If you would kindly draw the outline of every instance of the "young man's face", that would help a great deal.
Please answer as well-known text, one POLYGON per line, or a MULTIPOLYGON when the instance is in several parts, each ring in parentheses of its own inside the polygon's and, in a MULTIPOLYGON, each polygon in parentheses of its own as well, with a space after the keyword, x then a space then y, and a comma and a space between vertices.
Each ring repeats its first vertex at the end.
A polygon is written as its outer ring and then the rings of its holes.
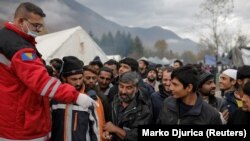
POLYGON ((184 88, 183 84, 177 79, 175 78, 174 77, 171 81, 170 89, 174 98, 182 98, 188 95, 188 93, 187 88, 184 88))
POLYGON ((243 105, 242 108, 243 111, 247 111, 250 112, 250 96, 245 94, 244 94, 242 98, 243 105))
POLYGON ((163 73, 162 82, 163 86, 165 90, 165 91, 170 92, 171 90, 170 91, 171 79, 171 72, 164 71, 163 73))
POLYGON ((94 73, 90 71, 86 70, 87 71, 84 71, 83 75, 83 79, 84 83, 86 86, 86 87, 90 88, 94 88, 95 85, 97 81, 97 75, 94 73))
POLYGON ((109 68, 112 69, 113 75, 115 78, 118 74, 118 73, 116 65, 114 64, 108 65, 110 64, 104 64, 104 66, 109 68))
POLYGON ((80 91, 81 88, 83 84, 83 74, 74 74, 76 75, 71 75, 63 79, 66 79, 64 81, 69 84, 75 87, 76 89, 76 90, 80 91))
POLYGON ((140 70, 144 70, 146 67, 145 63, 143 63, 145 62, 141 60, 137 63, 139 64, 139 68, 140 70))
POLYGON ((156 72, 153 70, 152 70, 148 72, 147 77, 148 81, 153 82, 156 80, 156 76, 157 76, 156 72))
POLYGON ((101 71, 98 77, 98 84, 101 89, 105 89, 109 87, 109 85, 111 82, 111 77, 112 77, 110 72, 105 71, 101 71))
POLYGON ((156 70, 158 71, 158 75, 157 75, 159 80, 161 80, 163 76, 163 71, 160 69, 156 70))
POLYGON ((229 90, 230 89, 235 85, 236 81, 231 79, 230 77, 224 74, 220 74, 219 85, 220 89, 223 90, 229 90))
POLYGON ((121 63, 120 65, 119 72, 119 76, 126 72, 127 72, 131 71, 131 67, 129 65, 121 63))
POLYGON ((173 66, 174 68, 175 69, 180 67, 182 66, 178 63, 180 62, 175 62, 173 66))
POLYGON ((204 83, 201 87, 200 92, 201 90, 202 95, 209 96, 210 95, 214 95, 215 93, 215 91, 216 87, 215 82, 213 77, 212 79, 210 79, 204 83))

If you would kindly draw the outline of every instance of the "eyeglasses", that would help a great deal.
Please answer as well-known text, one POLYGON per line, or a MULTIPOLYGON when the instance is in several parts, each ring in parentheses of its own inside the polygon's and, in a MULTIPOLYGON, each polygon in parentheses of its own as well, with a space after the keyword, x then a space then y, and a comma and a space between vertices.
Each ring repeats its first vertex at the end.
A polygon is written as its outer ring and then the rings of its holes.
POLYGON ((30 19, 25 18, 26 22, 27 21, 34 27, 38 30, 42 30, 44 27, 44 25, 39 23, 33 23, 28 20, 30 19))

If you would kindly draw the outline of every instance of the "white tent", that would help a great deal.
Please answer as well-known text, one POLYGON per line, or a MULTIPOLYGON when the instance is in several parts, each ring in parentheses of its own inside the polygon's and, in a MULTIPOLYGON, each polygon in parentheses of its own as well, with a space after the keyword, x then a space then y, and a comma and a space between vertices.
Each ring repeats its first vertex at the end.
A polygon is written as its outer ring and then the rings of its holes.
POLYGON ((119 62, 121 60, 121 56, 119 55, 107 55, 108 60, 109 59, 112 59, 119 62))
POLYGON ((75 56, 77 57, 84 62, 85 66, 87 64, 94 59, 95 56, 99 56, 102 62, 106 62, 108 59, 106 55, 103 51, 88 34, 86 31, 79 26, 74 28, 73 28, 41 36, 36 37, 38 51, 42 54, 42 58, 48 63, 51 59, 55 58, 59 58, 61 59, 65 56, 75 56))

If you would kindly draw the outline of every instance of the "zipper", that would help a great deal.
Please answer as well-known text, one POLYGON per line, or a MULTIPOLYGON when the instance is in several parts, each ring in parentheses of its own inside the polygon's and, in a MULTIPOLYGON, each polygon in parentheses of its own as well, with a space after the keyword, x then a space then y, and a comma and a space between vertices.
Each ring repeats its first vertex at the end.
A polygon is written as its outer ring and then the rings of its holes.
POLYGON ((177 123, 178 126, 180 123, 180 118, 178 118, 177 123))
MULTIPOLYGON (((126 114, 137 109, 138 108, 134 107, 133 108, 124 112, 121 117, 122 117, 126 114)), ((120 123, 122 118, 117 120, 120 120, 118 122, 118 126, 120 123)))
POLYGON ((136 107, 133 107, 133 108, 124 112, 123 115, 125 115, 125 114, 134 110, 136 110, 136 107))

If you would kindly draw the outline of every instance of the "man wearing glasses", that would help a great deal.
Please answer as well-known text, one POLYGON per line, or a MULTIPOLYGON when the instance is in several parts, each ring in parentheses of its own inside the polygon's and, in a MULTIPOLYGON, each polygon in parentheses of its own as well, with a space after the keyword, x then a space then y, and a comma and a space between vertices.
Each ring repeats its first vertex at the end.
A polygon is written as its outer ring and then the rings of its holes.
POLYGON ((58 101, 63 102, 67 104, 71 103, 75 103, 85 108, 93 106, 95 102, 86 94, 81 94, 72 86, 68 84, 61 84, 60 80, 53 77, 50 77, 42 61, 41 56, 35 46, 35 38, 39 32, 43 31, 44 19, 45 15, 42 10, 42 9, 31 3, 27 2, 25 3, 21 3, 16 10, 13 24, 12 22, 5 23, 5 27, 0 30, 0 107, 0 141, 14 141, 18 140, 33 141, 48 141, 51 129, 51 121, 49 103, 49 99, 53 98, 58 101))

